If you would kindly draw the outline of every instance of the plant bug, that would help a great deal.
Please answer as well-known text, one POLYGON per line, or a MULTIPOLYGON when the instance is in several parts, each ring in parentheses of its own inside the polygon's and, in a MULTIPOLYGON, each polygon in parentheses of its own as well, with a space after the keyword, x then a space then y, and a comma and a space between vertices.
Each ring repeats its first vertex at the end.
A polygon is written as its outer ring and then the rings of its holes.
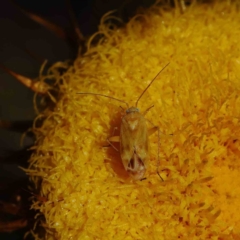
MULTIPOLYGON (((80 94, 87 94, 105 97, 116 100, 123 103, 127 105, 126 113, 123 117, 121 123, 120 132, 120 136, 113 136, 108 139, 109 144, 117 150, 110 142, 120 142, 120 152, 123 165, 125 169, 132 178, 134 180, 143 180, 147 165, 148 151, 148 136, 157 131, 158 131, 158 139, 159 137, 159 127, 154 127, 149 130, 147 128, 146 120, 144 116, 153 106, 149 107, 142 115, 137 107, 139 101, 147 90, 164 69, 169 65, 169 63, 164 66, 152 80, 138 98, 136 102, 134 107, 129 107, 128 103, 122 100, 109 96, 103 94, 93 93, 77 93, 80 94)), ((159 146, 158 148, 158 164, 159 162, 159 146)), ((159 173, 158 174, 162 180, 159 173)))

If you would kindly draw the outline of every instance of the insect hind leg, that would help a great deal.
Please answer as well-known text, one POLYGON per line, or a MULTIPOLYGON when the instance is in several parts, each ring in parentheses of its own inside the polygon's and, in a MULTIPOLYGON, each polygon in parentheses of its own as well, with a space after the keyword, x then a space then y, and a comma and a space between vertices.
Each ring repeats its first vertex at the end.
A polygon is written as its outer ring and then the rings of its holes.
MULTIPOLYGON (((160 174, 159 170, 160 162, 160 145, 159 141, 160 137, 160 130, 158 126, 155 126, 154 127, 153 123, 146 119, 152 126, 153 124, 153 127, 150 129, 148 131, 149 136, 156 132, 157 130, 158 136, 158 153, 157 168, 157 173, 161 180, 164 181, 160 174)), ((147 110, 148 112, 150 108, 148 108, 147 110)))

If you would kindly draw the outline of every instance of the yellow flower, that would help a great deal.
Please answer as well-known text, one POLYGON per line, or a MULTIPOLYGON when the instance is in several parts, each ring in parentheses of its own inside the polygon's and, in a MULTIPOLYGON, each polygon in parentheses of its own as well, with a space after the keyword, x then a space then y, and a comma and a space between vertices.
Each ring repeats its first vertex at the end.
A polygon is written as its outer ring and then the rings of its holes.
POLYGON ((240 239, 240 216, 238 212, 240 204, 240 80, 240 14, 236 3, 218 2, 211 4, 194 4, 182 14, 179 10, 154 6, 148 10, 135 16, 124 28, 111 30, 106 23, 100 26, 99 34, 106 36, 96 45, 90 44, 94 37, 89 40, 88 49, 84 56, 79 56, 62 76, 58 72, 59 63, 49 70, 49 74, 54 75, 58 86, 59 96, 54 108, 50 107, 40 114, 45 120, 40 128, 34 128, 37 138, 35 154, 31 157, 29 171, 33 180, 41 189, 41 195, 46 197, 47 201, 34 203, 33 207, 40 210, 45 216, 46 239, 167 239, 240 239), (169 61, 170 64, 148 90, 138 104, 141 112, 154 105, 146 116, 149 121, 160 128, 160 163, 159 170, 164 182, 157 175, 158 137, 156 133, 149 137, 150 149, 145 181, 133 181, 124 170, 119 153, 112 148, 103 148, 107 144, 106 139, 111 135, 114 128, 120 126, 122 110, 119 103, 115 100, 93 95, 78 95, 77 92, 89 92, 102 94, 123 100, 133 106, 141 93, 153 78, 169 61))

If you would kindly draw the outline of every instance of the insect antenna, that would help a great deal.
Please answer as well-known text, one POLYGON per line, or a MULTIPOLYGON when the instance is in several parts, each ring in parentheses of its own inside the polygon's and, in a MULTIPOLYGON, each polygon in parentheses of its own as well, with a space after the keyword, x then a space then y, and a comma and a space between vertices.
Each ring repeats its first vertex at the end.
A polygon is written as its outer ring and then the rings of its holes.
POLYGON ((84 92, 82 93, 78 93, 76 94, 88 95, 86 94, 93 95, 100 96, 112 99, 123 103, 127 105, 127 108, 129 108, 129 104, 126 102, 122 100, 109 96, 103 94, 93 93, 84 92))
POLYGON ((141 94, 137 100, 135 106, 137 107, 139 101, 144 94, 155 80, 160 74, 170 63, 170 62, 164 66, 153 79, 148 85, 145 89, 141 94))

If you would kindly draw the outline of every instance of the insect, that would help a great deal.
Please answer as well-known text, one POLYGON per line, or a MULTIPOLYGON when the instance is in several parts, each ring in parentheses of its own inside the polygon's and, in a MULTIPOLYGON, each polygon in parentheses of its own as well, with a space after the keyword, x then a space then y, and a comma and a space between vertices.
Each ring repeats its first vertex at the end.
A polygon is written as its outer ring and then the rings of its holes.
MULTIPOLYGON (((157 131, 159 136, 159 131, 158 127, 154 127, 148 130, 146 120, 144 116, 153 106, 149 107, 142 115, 137 107, 139 101, 147 90, 160 74, 170 63, 164 66, 152 80, 138 98, 134 106, 130 108, 128 103, 122 100, 109 96, 103 94, 93 93, 77 93, 80 94, 87 94, 105 97, 116 100, 123 103, 127 105, 126 113, 123 117, 121 122, 120 131, 120 136, 113 136, 108 139, 109 144, 117 150, 112 144, 114 142, 120 142, 120 152, 123 165, 125 169, 132 178, 134 180, 143 180, 144 176, 147 167, 148 149, 149 142, 148 139, 149 135, 157 131)), ((159 161, 159 147, 158 149, 158 163, 159 161)), ((158 174, 162 180, 159 173, 158 174)))

